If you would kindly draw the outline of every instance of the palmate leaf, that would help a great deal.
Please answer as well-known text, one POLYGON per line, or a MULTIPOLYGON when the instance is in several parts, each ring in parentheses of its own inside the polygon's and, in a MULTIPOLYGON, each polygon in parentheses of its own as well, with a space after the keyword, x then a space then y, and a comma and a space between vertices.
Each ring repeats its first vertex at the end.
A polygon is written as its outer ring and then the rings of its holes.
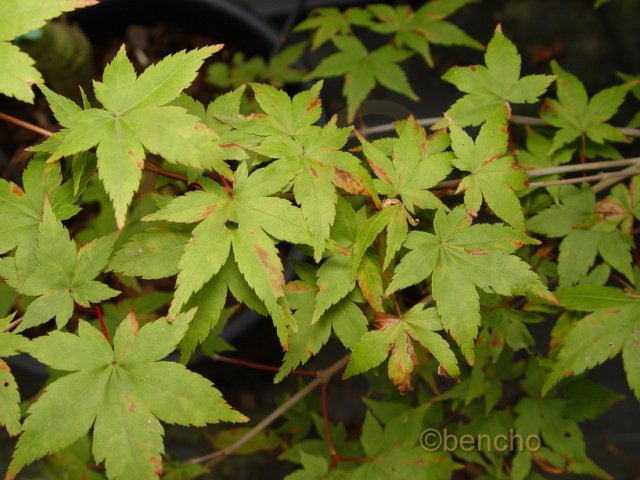
POLYGON ((551 63, 552 70, 557 77, 556 83, 557 89, 557 100, 547 99, 541 111, 541 118, 559 129, 554 136, 550 152, 555 152, 567 144, 571 144, 582 137, 598 144, 603 144, 607 142, 624 142, 628 139, 618 130, 606 122, 616 113, 630 89, 632 84, 625 84, 612 87, 602 90, 589 99, 584 85, 573 75, 561 68, 557 61, 551 63))
POLYGON ((470 37, 456 26, 444 20, 448 16, 464 6, 478 0, 450 0, 446 2, 438 1, 427 2, 414 12, 409 6, 395 6, 380 4, 367 7, 380 23, 373 23, 369 28, 375 32, 394 35, 394 43, 399 47, 405 47, 415 51, 422 56, 429 66, 433 68, 433 61, 430 50, 430 44, 466 46, 481 49, 482 45, 470 37))
POLYGON ((389 377, 402 393, 411 390, 411 376, 418 362, 414 348, 414 340, 427 349, 436 358, 448 375, 456 378, 460 374, 456 358, 447 341, 435 332, 443 328, 435 308, 424 309, 424 304, 417 304, 399 318, 388 314, 377 314, 376 319, 377 329, 366 333, 360 339, 352 348, 352 354, 344 374, 345 378, 364 372, 379 365, 389 356, 388 369, 389 377))
MULTIPOLYGON (((298 280, 287 284, 285 291, 290 305, 295 312, 297 330, 289 333, 289 347, 283 359, 283 364, 275 378, 276 382, 280 381, 293 370, 317 353, 328 340, 333 330, 345 347, 352 348, 367 330, 367 319, 361 310, 348 295, 349 291, 338 301, 322 311, 315 320, 319 290, 313 283, 298 280)), ((347 265, 346 271, 347 287, 349 289, 349 270, 347 265)), ((319 282, 322 280, 318 270, 319 282)))
POLYGON ((519 168, 512 157, 507 153, 508 141, 506 110, 500 106, 489 117, 481 129, 475 141, 454 122, 451 122, 449 127, 453 150, 456 157, 453 161, 453 165, 460 170, 470 172, 459 184, 457 192, 465 192, 464 203, 471 216, 476 216, 481 206, 483 199, 498 217, 517 228, 524 228, 524 218, 519 200, 513 191, 524 188, 526 176, 519 168))
MULTIPOLYGON (((349 475, 349 479, 360 480, 385 480, 393 478, 400 478, 410 480, 417 480, 425 478, 436 480, 446 480, 451 478, 458 467, 448 452, 435 452, 427 451, 415 444, 423 428, 426 408, 422 407, 404 409, 395 415, 380 415, 372 408, 366 414, 362 429, 360 441, 369 461, 360 463, 349 475)), ((366 402, 371 406, 373 402, 366 402)))
POLYGON ((122 47, 105 70, 102 81, 94 84, 95 96, 104 108, 81 108, 69 100, 43 87, 44 92, 56 118, 64 128, 36 148, 51 153, 50 161, 90 149, 96 146, 98 173, 113 204, 118 227, 123 228, 128 207, 140 183, 146 151, 159 155, 171 162, 202 169, 215 169, 231 177, 230 171, 222 159, 223 153, 211 131, 183 108, 166 104, 173 100, 192 82, 204 60, 223 47, 219 45, 171 55, 147 69, 138 78, 122 47))
POLYGON ((24 466, 45 455, 64 448, 86 434, 93 424, 93 455, 96 462, 105 462, 107 475, 116 480, 138 480, 159 478, 162 473, 163 429, 159 420, 174 424, 201 426, 222 421, 241 422, 247 419, 229 407, 209 381, 187 370, 183 365, 161 360, 172 352, 184 334, 194 313, 190 312, 177 316, 172 322, 162 318, 140 328, 134 316, 130 315, 118 327, 112 348, 99 331, 85 322, 80 322, 77 335, 59 332, 53 332, 30 343, 24 350, 43 363, 55 369, 70 373, 47 385, 44 392, 30 408, 7 474, 7 480, 13 480, 24 466), (68 408, 69 395, 76 401, 74 408, 68 408))
POLYGON ((477 288, 502 295, 534 294, 551 301, 555 299, 528 265, 512 253, 523 244, 533 244, 538 243, 516 229, 498 224, 484 224, 472 225, 464 207, 457 207, 449 215, 440 209, 436 214, 434 224, 435 234, 415 231, 410 232, 404 246, 410 250, 396 267, 392 281, 387 290, 387 294, 407 287, 432 277, 432 293, 444 328, 451 333, 469 362, 473 363, 474 356, 473 341, 477 334, 480 323, 480 306, 477 288))
POLYGON ((406 239, 408 231, 408 223, 414 223, 410 215, 416 213, 417 209, 447 208, 429 189, 433 187, 450 173, 452 154, 444 151, 450 143, 446 132, 439 132, 427 138, 425 130, 411 117, 399 127, 399 137, 394 144, 391 159, 373 143, 367 142, 362 136, 358 135, 368 162, 378 179, 373 181, 378 192, 388 197, 383 203, 383 209, 371 217, 359 228, 355 243, 352 268, 352 276, 356 274, 366 250, 383 230, 387 228, 387 244, 383 267, 385 270, 406 239))
POLYGON ((116 296, 119 292, 93 279, 100 274, 107 263, 116 239, 114 235, 99 238, 85 245, 78 251, 66 228, 57 220, 49 202, 45 200, 42 221, 39 226, 33 251, 25 252, 26 248, 19 247, 14 257, 6 257, 0 260, 0 274, 12 288, 25 295, 37 297, 25 310, 22 323, 16 328, 16 332, 41 324, 55 317, 58 329, 65 325, 73 313, 74 302, 87 308, 92 303, 98 303, 116 296))
POLYGON ((22 243, 32 243, 35 239, 42 218, 44 199, 47 197, 57 218, 63 220, 70 218, 78 212, 79 208, 73 204, 75 198, 73 192, 73 186, 70 181, 61 186, 62 178, 59 165, 47 164, 42 160, 42 156, 38 155, 30 161, 23 174, 22 188, 15 184, 0 179, 0 254, 7 253, 22 243))
POLYGON ((45 2, 38 0, 3 0, 0 6, 0 65, 2 65, 2 71, 0 75, 0 93, 17 98, 22 101, 33 103, 34 96, 31 85, 42 82, 41 74, 34 68, 34 60, 10 42, 19 36, 30 32, 45 25, 47 21, 60 15, 61 13, 96 4, 96 0, 49 0, 45 2))
MULTIPOLYGON (((468 67, 452 67, 442 78, 455 86, 466 95, 460 99, 447 111, 447 115, 451 118, 460 126, 479 125, 496 110, 506 104, 535 103, 553 81, 554 77, 547 75, 529 75, 521 78, 521 58, 515 46, 502 32, 499 24, 494 35, 487 47, 485 58, 485 65, 476 65, 468 67)), ((447 122, 441 122, 438 126, 445 127, 447 122)))
POLYGON ((559 352, 552 370, 543 387, 544 394, 564 377, 578 375, 616 356, 621 352, 628 382, 636 397, 640 399, 640 299, 637 293, 627 294, 613 287, 590 285, 581 285, 576 287, 561 289, 556 292, 563 306, 569 309, 590 312, 587 316, 575 323, 562 339, 559 352))
POLYGON ((360 105, 378 83, 391 90, 416 101, 418 97, 412 89, 404 72, 398 64, 409 57, 411 53, 390 45, 386 45, 370 52, 366 48, 362 42, 354 37, 336 36, 331 39, 338 50, 338 52, 323 59, 315 69, 308 74, 307 78, 325 78, 337 76, 344 76, 343 94, 347 99, 348 121, 351 123, 360 105))
POLYGON ((560 204, 551 206, 526 221, 526 225, 529 230, 553 238, 564 237, 559 245, 558 268, 559 282, 561 286, 569 286, 579 282, 586 278, 598 255, 604 259, 609 265, 624 275, 633 283, 632 260, 631 251, 634 244, 628 233, 629 217, 634 217, 631 211, 625 220, 624 210, 611 199, 607 199, 597 202, 594 191, 586 184, 580 189, 573 186, 564 186, 559 194, 560 204), (624 230, 618 229, 619 224, 624 230))
POLYGON ((349 8, 343 11, 335 7, 315 8, 308 18, 295 27, 295 31, 300 31, 315 30, 312 36, 312 49, 314 50, 333 38, 337 35, 349 35, 352 31, 352 26, 369 26, 371 23, 371 14, 367 10, 360 8, 349 8))
POLYGON ((283 175, 278 172, 279 165, 273 164, 255 171, 249 176, 243 163, 237 170, 233 191, 228 192, 219 185, 211 181, 203 181, 204 190, 191 192, 174 199, 159 211, 146 217, 146 221, 159 220, 181 223, 198 223, 180 259, 176 289, 170 312, 176 315, 193 295, 204 287, 223 267, 230 256, 247 283, 264 304, 272 317, 282 344, 286 346, 287 326, 295 324, 284 295, 284 283, 283 267, 275 244, 278 239, 296 244, 311 244, 311 238, 300 210, 284 199, 270 196, 281 191, 289 183, 290 173, 283 175))
POLYGON ((322 127, 312 125, 319 119, 321 108, 319 94, 323 82, 318 82, 309 91, 301 92, 291 99, 286 92, 264 85, 253 85, 256 100, 264 112, 249 119, 239 119, 238 127, 246 132, 261 137, 261 142, 252 150, 275 160, 272 171, 292 184, 294 195, 313 237, 314 257, 317 262, 321 259, 335 217, 338 194, 335 188, 340 188, 352 194, 367 194, 377 201, 370 177, 357 158, 347 152, 341 151, 351 134, 351 128, 338 128, 333 121, 322 127))

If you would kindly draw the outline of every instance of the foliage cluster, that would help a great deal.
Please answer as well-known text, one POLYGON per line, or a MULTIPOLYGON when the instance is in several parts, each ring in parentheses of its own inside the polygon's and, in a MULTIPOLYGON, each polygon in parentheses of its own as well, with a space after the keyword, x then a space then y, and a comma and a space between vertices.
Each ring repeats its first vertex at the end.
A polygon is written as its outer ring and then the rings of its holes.
MULTIPOLYGON (((581 375, 620 354, 631 390, 640 399, 640 272, 634 222, 640 219, 638 161, 622 159, 617 147, 638 132, 609 124, 623 102, 640 88, 636 76, 589 96, 580 80, 553 61, 549 75, 523 75, 517 47, 497 28, 485 51, 484 64, 451 68, 443 77, 463 94, 429 131, 412 116, 393 125, 392 135, 377 139, 333 119, 322 123, 322 80, 292 96, 278 87, 298 80, 343 76, 349 123, 377 84, 417 100, 400 63, 415 54, 433 67, 431 44, 485 48, 445 18, 474 0, 429 1, 416 11, 403 6, 377 5, 346 10, 320 9, 296 28, 310 33, 312 50, 331 42, 336 49, 307 74, 292 66, 307 45, 290 46, 268 63, 236 55, 231 65, 211 64, 207 77, 219 87, 232 89, 206 106, 183 93, 220 45, 176 53, 137 73, 122 47, 80 105, 46 87, 29 57, 10 41, 65 11, 90 5, 90 0, 4 0, 0 5, 0 65, 0 92, 26 102, 33 101, 32 83, 42 92, 61 128, 37 146, 19 185, 0 179, 0 293, 11 311, 0 323, 0 357, 26 353, 48 366, 53 373, 41 396, 21 401, 9 364, 0 359, 0 424, 19 439, 5 478, 12 479, 26 466, 52 453, 42 468, 93 478, 134 479, 195 477, 207 471, 198 462, 163 461, 163 423, 201 427, 216 422, 243 422, 249 419, 226 404, 212 383, 184 367, 195 355, 218 355, 230 347, 217 335, 240 306, 270 317, 285 355, 274 381, 295 373, 335 337, 349 354, 327 371, 307 371, 324 390, 331 375, 345 364, 344 378, 365 373, 371 387, 359 442, 347 435, 344 426, 307 412, 308 403, 287 401, 286 422, 269 436, 263 431, 227 452, 285 447, 282 458, 300 466, 288 479, 450 478, 457 469, 473 468, 487 478, 540 479, 547 473, 575 473, 611 478, 588 457, 579 423, 597 417, 621 397, 581 375), (539 435, 539 451, 427 451, 418 444, 423 429, 445 427, 454 433, 539 435), (519 105, 543 99, 539 126, 520 131, 512 112, 519 105), (370 52, 355 34, 360 27, 387 37, 391 42, 370 52), (295 279, 284 278, 283 251, 302 251, 307 261, 295 263, 295 279), (545 322, 552 332, 542 350, 530 331, 545 322), (629 167, 612 175, 569 176, 619 166, 629 167), (181 362, 166 359, 177 348, 181 362), (253 81, 268 78, 277 86, 253 81)), ((244 428, 217 434, 215 445, 224 449, 244 428)))

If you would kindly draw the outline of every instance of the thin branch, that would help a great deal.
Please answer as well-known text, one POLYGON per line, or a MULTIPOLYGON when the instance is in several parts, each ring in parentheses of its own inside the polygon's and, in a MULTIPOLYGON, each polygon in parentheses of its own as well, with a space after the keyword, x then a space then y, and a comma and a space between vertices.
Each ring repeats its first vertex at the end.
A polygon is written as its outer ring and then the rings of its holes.
POLYGON ((7 325, 3 331, 3 333, 9 333, 19 325, 23 322, 23 317, 17 318, 19 319, 14 320, 7 325))
POLYGON ((330 470, 334 469, 337 465, 338 460, 339 456, 335 448, 335 447, 331 431, 331 426, 328 411, 328 385, 326 382, 322 384, 322 408, 323 420, 325 428, 325 433, 331 460, 330 470))
POLYGON ((574 172, 579 172, 591 170, 606 169, 640 164, 640 157, 634 157, 632 158, 617 160, 610 160, 594 162, 590 162, 585 164, 574 164, 550 167, 537 168, 528 170, 526 170, 526 174, 530 178, 554 174, 558 174, 574 172))
POLYGON ((632 166, 617 172, 619 174, 615 177, 609 178, 604 178, 599 182, 593 186, 593 192, 598 193, 617 183, 630 176, 640 173, 634 166, 632 166))
POLYGON ((103 335, 108 343, 110 344, 111 342, 105 322, 104 323, 103 313, 100 305, 99 304, 95 306, 96 313, 103 335))
MULTIPOLYGON (((610 181, 615 179, 612 184, 617 182, 621 179, 636 174, 640 174, 640 168, 636 167, 631 167, 622 171, 602 173, 595 175, 581 177, 539 182, 533 182, 529 184, 529 188, 553 186, 573 184, 579 184, 585 182, 590 182, 606 180, 610 181)), ((601 186, 596 193, 610 185, 608 184, 603 187, 601 186)))
POLYGON ((28 122, 22 120, 7 114, 0 112, 0 119, 26 129, 45 136, 49 136, 53 135, 53 132, 28 122))
POLYGON ((317 387, 329 381, 331 377, 345 366, 349 359, 349 354, 325 369, 317 371, 317 377, 302 388, 236 441, 232 445, 203 456, 191 459, 188 463, 204 463, 210 466, 230 455, 240 448, 265 429, 317 387))
MULTIPOLYGON (((549 124, 540 118, 517 115, 512 115, 510 120, 514 123, 523 125, 540 126, 550 126, 549 124)), ((385 124, 362 128, 359 132, 363 135, 368 135, 389 132, 395 129, 394 123, 387 123, 385 124)), ((426 118, 415 119, 417 123, 423 126, 431 126, 441 121, 445 117, 428 117, 426 118)), ((640 129, 621 127, 614 127, 626 136, 635 137, 640 137, 640 129)))
MULTIPOLYGON (((209 356, 214 360, 255 369, 272 372, 277 372, 281 369, 279 367, 253 362, 235 358, 225 356, 218 354, 214 354, 209 356)), ((310 370, 292 370, 290 373, 301 376, 314 377, 314 378, 318 376, 318 372, 310 370)))

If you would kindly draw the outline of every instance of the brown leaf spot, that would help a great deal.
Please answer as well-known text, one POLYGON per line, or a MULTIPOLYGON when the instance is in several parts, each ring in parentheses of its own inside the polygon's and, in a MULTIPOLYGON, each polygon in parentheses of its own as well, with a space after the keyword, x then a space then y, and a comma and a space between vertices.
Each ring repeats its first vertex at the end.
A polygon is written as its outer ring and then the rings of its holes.
POLYGON ((472 65, 468 67, 471 72, 475 72, 477 71, 477 67, 476 65, 472 65))
POLYGON ((596 213, 598 220, 602 221, 607 220, 612 220, 616 221, 620 220, 624 218, 626 213, 623 207, 613 200, 611 199, 604 199, 596 203, 596 213))
POLYGON ((437 372, 438 375, 448 379, 452 379, 450 375, 442 365, 438 365, 437 372))
POLYGON ((352 195, 361 195, 370 196, 369 190, 365 183, 347 171, 339 168, 334 168, 334 176, 333 183, 339 188, 352 195))
POLYGON ((319 97, 319 96, 315 97, 314 97, 311 102, 307 105, 306 110, 309 111, 314 109, 320 106, 321 105, 321 101, 319 97))
POLYGON ((566 370, 563 374, 564 377, 568 377, 573 376, 573 370, 569 369, 570 370, 566 370))
POLYGON ((12 372, 11 371, 11 370, 7 363, 0 359, 0 371, 12 372))
POLYGON ((207 218, 212 215, 212 214, 218 210, 218 205, 216 204, 212 204, 208 206, 207 206, 203 212, 198 216, 193 219, 194 222, 198 222, 203 220, 207 218))
POLYGON ((374 321, 377 329, 383 330, 392 326, 401 320, 397 317, 392 315, 384 312, 376 312, 375 314, 374 321))
POLYGON ((10 184, 10 188, 11 194, 12 194, 17 197, 23 197, 25 194, 23 190, 17 185, 13 183, 10 184))
POLYGON ((127 151, 127 155, 135 161, 137 167, 141 170, 144 168, 144 159, 138 156, 135 151, 131 150, 127 151))
POLYGON ((485 249, 465 249, 465 252, 472 255, 486 255, 487 253, 485 249))
POLYGON ((515 247, 513 248, 518 249, 522 247, 523 245, 523 243, 517 240, 510 240, 510 243, 515 247))
POLYGON ((607 313, 615 315, 620 313, 622 311, 619 309, 611 309, 607 311, 607 313))
POLYGON ((159 478, 163 473, 163 465, 161 457, 157 455, 153 455, 149 457, 149 463, 153 465, 155 475, 156 474, 159 478))
POLYGON ((125 399, 128 403, 127 408, 128 412, 133 413, 135 413, 137 409, 136 403, 131 398, 127 397, 125 399))
POLYGON ((284 276, 282 271, 275 265, 270 261, 268 252, 259 245, 254 245, 254 248, 263 267, 263 268, 269 272, 268 278, 269 277, 268 281, 271 287, 274 292, 281 292, 284 282, 284 276))

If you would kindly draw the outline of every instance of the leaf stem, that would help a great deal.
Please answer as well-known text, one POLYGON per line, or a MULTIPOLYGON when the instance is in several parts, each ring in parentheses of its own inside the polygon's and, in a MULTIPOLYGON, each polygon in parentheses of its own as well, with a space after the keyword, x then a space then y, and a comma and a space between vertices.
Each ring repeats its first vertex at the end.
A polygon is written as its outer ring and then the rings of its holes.
POLYGON ((208 466, 211 466, 233 453, 240 448, 265 429, 317 387, 329 381, 333 375, 334 375, 346 365, 349 359, 349 355, 346 355, 326 369, 319 370, 315 378, 274 410, 266 417, 231 445, 206 455, 188 460, 191 463, 204 463, 208 466))
POLYGON ((18 126, 23 128, 48 137, 54 134, 50 131, 38 126, 4 113, 0 111, 0 119, 18 126))
POLYGON ((103 334, 107 342, 110 344, 111 342, 103 317, 103 313, 100 305, 96 305, 95 308, 97 317, 103 334))
MULTIPOLYGON (((214 354, 209 356, 214 360, 255 369, 272 372, 277 372, 281 369, 275 366, 267 365, 250 361, 229 357, 218 354, 214 354)), ((317 377, 318 373, 317 371, 309 370, 301 370, 292 370, 291 373, 295 375, 311 377, 317 377)))
POLYGON ((19 325, 23 322, 23 317, 17 318, 19 319, 14 320, 7 325, 3 331, 3 333, 9 333, 19 325))
POLYGON ((322 412, 325 429, 325 433, 329 451, 331 458, 330 470, 334 469, 337 465, 339 456, 335 448, 334 442, 332 437, 330 421, 328 411, 328 385, 326 382, 322 384, 321 396, 322 398, 322 412))

